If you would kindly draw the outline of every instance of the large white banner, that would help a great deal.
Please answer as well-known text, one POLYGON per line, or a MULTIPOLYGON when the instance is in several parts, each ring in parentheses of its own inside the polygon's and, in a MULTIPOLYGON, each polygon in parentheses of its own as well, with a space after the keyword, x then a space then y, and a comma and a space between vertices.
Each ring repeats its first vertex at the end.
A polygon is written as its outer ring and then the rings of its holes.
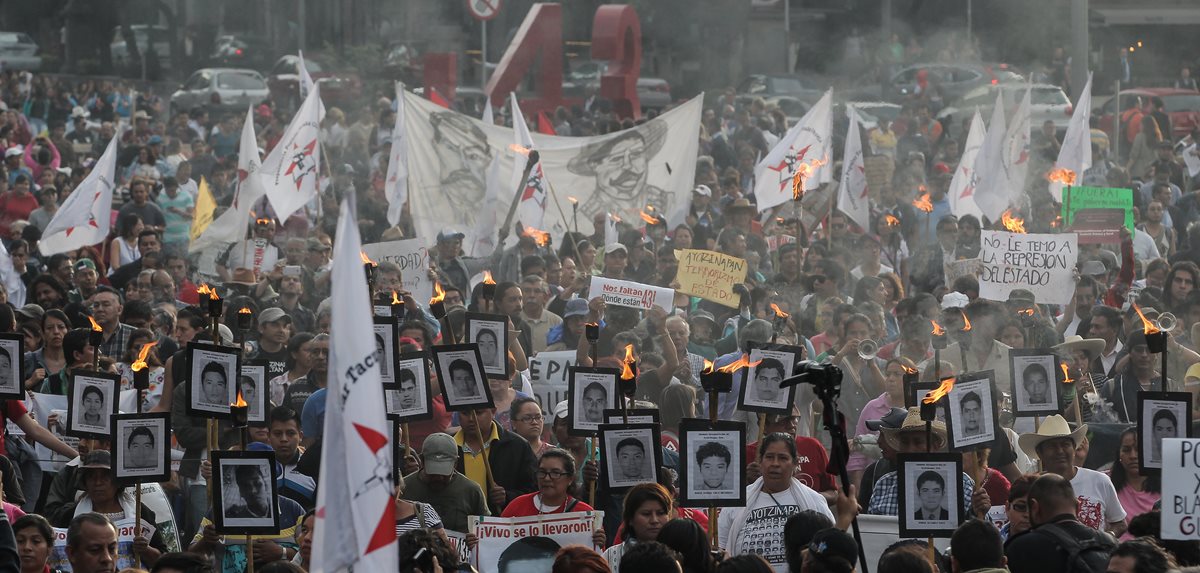
POLYGON ((575 512, 508 518, 469 516, 468 526, 479 539, 475 549, 476 567, 478 571, 549 571, 559 548, 571 545, 592 546, 592 535, 602 524, 604 512, 575 512))
POLYGON ((576 350, 564 350, 562 351, 543 351, 529 359, 530 364, 529 373, 530 381, 536 398, 544 411, 549 413, 557 403, 567 398, 569 368, 576 363, 576 350))
POLYGON ((1012 289, 1026 289, 1034 292, 1038 304, 1068 304, 1074 292, 1074 280, 1073 275, 1078 255, 1078 236, 1074 233, 1052 234, 1023 234, 998 231, 981 231, 980 269, 978 277, 980 285, 979 297, 1004 302, 1012 289))
MULTIPOLYGON (((593 214, 608 212, 616 213, 626 220, 639 220, 638 213, 649 204, 670 215, 686 207, 693 185, 703 96, 698 96, 679 107, 634 128, 595 137, 560 137, 531 133, 547 181, 552 182, 543 226, 556 237, 577 226, 567 196, 579 199, 578 231, 591 234, 593 214)), ((467 235, 463 245, 473 245, 481 230, 477 230, 477 222, 485 213, 496 218, 490 232, 493 236, 504 220, 516 189, 500 189, 494 198, 485 202, 486 172, 493 159, 499 159, 499 180, 507 182, 520 175, 527 158, 509 147, 514 140, 513 129, 495 126, 439 106, 411 93, 404 93, 404 109, 408 143, 409 190, 410 206, 418 237, 431 241, 441 229, 450 227, 467 235)))

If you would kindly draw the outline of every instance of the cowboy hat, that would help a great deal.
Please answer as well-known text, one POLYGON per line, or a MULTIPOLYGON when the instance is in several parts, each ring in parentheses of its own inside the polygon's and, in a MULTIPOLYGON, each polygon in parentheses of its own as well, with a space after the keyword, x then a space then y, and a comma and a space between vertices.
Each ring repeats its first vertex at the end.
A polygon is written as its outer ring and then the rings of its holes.
POLYGON ((745 210, 751 212, 752 214, 757 212, 757 208, 745 197, 741 197, 732 202, 732 203, 724 209, 727 214, 741 210, 745 210))
POLYGON ((1065 338, 1063 342, 1052 347, 1056 354, 1068 356, 1070 352, 1077 350, 1082 350, 1088 353, 1092 357, 1099 355, 1103 350, 1106 344, 1103 339, 1093 338, 1086 339, 1078 335, 1072 335, 1065 338))
POLYGON ((257 282, 253 270, 248 268, 237 268, 232 272, 230 280, 227 281, 223 284, 230 285, 256 286, 257 282))
POLYGON ((1072 432, 1063 415, 1056 414, 1048 417, 1041 423, 1036 432, 1021 434, 1018 439, 1018 446, 1032 459, 1038 459, 1037 448, 1040 444, 1048 440, 1060 438, 1071 438, 1077 448, 1086 434, 1088 429, 1086 424, 1081 424, 1072 432))
POLYGON ((648 162, 661 150, 665 143, 668 127, 666 121, 659 119, 655 119, 638 126, 612 134, 603 141, 587 145, 581 152, 570 160, 567 166, 568 170, 578 175, 587 176, 596 176, 595 166, 611 153, 617 144, 628 139, 634 139, 642 141, 645 146, 643 151, 639 155, 648 162))
MULTIPOLYGON (((907 414, 898 428, 881 427, 880 431, 882 436, 893 449, 900 449, 898 438, 901 433, 912 432, 924 433, 926 430, 925 421, 921 419, 919 407, 908 408, 907 414)), ((936 420, 931 423, 932 434, 934 442, 931 446, 933 450, 940 450, 945 447, 947 434, 945 423, 941 421, 936 420)))

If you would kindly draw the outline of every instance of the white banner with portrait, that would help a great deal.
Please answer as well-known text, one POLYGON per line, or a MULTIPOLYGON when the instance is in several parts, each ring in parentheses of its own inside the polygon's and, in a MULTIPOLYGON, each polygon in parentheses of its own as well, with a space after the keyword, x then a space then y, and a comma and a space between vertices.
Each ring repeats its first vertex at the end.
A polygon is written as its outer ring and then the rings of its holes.
POLYGON ((599 511, 561 513, 509 518, 468 516, 468 527, 478 539, 474 557, 477 570, 502 573, 516 573, 528 571, 549 571, 558 550, 562 547, 573 545, 592 547, 593 532, 602 527, 604 512, 599 511))
MULTIPOLYGON (((544 207, 546 231, 558 238, 569 229, 591 234, 593 215, 612 211, 626 220, 639 221, 638 213, 649 204, 668 215, 681 214, 688 203, 694 179, 703 96, 698 96, 674 109, 634 128, 594 137, 565 137, 531 134, 550 190, 544 207), (567 197, 579 199, 578 222, 567 197)), ((493 243, 498 227, 503 223, 515 190, 509 184, 525 165, 526 157, 508 147, 514 140, 513 129, 486 124, 472 117, 445 109, 412 93, 405 93, 404 113, 408 139, 409 195, 411 212, 418 236, 430 242, 440 230, 449 227, 466 234, 462 247, 471 254, 478 239, 493 243), (496 159, 497 167, 494 197, 486 201, 489 165, 496 159), (486 215, 495 219, 487 233, 477 230, 477 219, 486 215)), ((491 254, 475 251, 476 256, 491 254)))

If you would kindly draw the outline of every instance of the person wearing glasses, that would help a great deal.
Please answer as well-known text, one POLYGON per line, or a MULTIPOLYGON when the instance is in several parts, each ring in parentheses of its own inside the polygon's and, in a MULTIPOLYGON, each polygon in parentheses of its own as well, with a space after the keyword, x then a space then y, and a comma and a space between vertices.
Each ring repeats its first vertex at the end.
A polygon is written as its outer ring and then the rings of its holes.
POLYGON ((542 439, 544 427, 544 415, 536 399, 527 396, 514 399, 509 409, 512 431, 526 440, 529 444, 535 455, 539 457, 554 446, 542 439))
MULTIPOLYGON (((515 497, 504 509, 501 517, 523 517, 559 513, 593 511, 589 504, 573 497, 574 490, 575 460, 568 451, 558 448, 551 448, 539 456, 536 473, 538 491, 515 497)), ((606 535, 602 528, 593 533, 593 543, 601 548, 605 545, 606 535)), ((468 534, 468 545, 472 542, 468 534)))

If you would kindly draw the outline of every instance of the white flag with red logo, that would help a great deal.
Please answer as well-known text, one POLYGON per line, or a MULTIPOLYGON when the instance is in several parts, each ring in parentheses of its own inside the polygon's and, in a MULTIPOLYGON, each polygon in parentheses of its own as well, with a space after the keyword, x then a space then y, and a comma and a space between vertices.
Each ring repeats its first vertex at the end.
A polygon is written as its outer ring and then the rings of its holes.
MULTIPOLYGON (((1056 169, 1067 169, 1074 173, 1077 182, 1082 182, 1083 173, 1092 166, 1090 127, 1092 74, 1089 72, 1087 81, 1076 104, 1054 167, 1056 169)), ((1054 198, 1061 202, 1063 183, 1052 180, 1050 184, 1050 190, 1054 198)))
POLYGON ((802 163, 825 162, 811 171, 804 184, 804 191, 811 191, 832 180, 832 90, 829 90, 785 135, 755 167, 755 183, 754 192, 759 212, 792 200, 792 180, 797 167, 802 163))
POLYGON ((1026 176, 1028 171, 1031 154, 1031 88, 1027 88, 1026 92, 1008 124, 1008 129, 1005 135, 1003 150, 1004 179, 1006 183, 1010 200, 1019 196, 1024 193, 1026 176))
POLYGON ((869 186, 865 173, 865 165, 857 113, 849 113, 850 120, 845 142, 842 171, 837 200, 837 208, 865 231, 870 232, 869 186))
POLYGON ((259 201, 265 192, 261 183, 256 175, 261 165, 253 118, 253 107, 248 110, 241 134, 237 168, 237 184, 232 204, 204 230, 200 236, 189 244, 189 252, 199 252, 211 246, 231 243, 243 240, 252 214, 253 205, 259 201))
POLYGON ((302 208, 317 195, 320 168, 319 117, 320 89, 318 85, 313 88, 279 141, 262 162, 259 177, 266 194, 280 221, 285 221, 295 212, 302 208))
POLYGON ((398 562, 393 494, 391 427, 384 408, 380 356, 375 345, 368 288, 360 257, 361 247, 354 196, 349 193, 341 204, 334 246, 331 298, 333 302, 325 415, 323 429, 324 443, 320 465, 321 486, 318 490, 315 531, 310 570, 314 573, 331 573, 353 570, 367 572, 395 570, 398 562))
POLYGON ((997 221, 1009 205, 1009 195, 1003 175, 1004 141, 1007 130, 1002 95, 998 94, 983 143, 974 162, 974 173, 975 186, 973 194, 977 205, 983 214, 993 221, 997 221))
POLYGON ((39 245, 39 252, 46 256, 73 250, 103 242, 110 231, 112 203, 116 167, 117 147, 117 138, 113 137, 92 170, 63 203, 43 232, 39 245))
POLYGON ((956 216, 972 215, 978 218, 982 216, 982 212, 976 202, 974 194, 977 182, 975 162, 985 138, 986 130, 980 113, 976 110, 973 116, 966 139, 963 145, 963 153, 951 181, 948 193, 948 199, 951 211, 956 216))
MULTIPOLYGON (((298 50, 298 54, 299 62, 298 66, 299 70, 299 80, 298 84, 301 102, 306 100, 309 93, 311 93, 315 87, 316 83, 308 72, 302 50, 298 50)), ((324 119, 326 111, 323 102, 319 102, 319 116, 320 120, 324 119)))
POLYGON ((395 85, 397 106, 396 117, 391 136, 391 144, 388 167, 385 182, 385 193, 389 206, 387 216, 390 225, 395 225, 399 223, 404 203, 408 201, 407 137, 405 127, 405 113, 402 86, 398 81, 395 85))
MULTIPOLYGON (((519 201, 516 217, 524 226, 542 230, 548 194, 546 181, 540 160, 533 166, 526 181, 522 184, 519 180, 521 176, 525 162, 524 158, 518 157, 516 163, 519 168, 513 170, 513 186, 520 184, 524 186, 519 201)), ((513 120, 515 145, 524 149, 526 154, 535 147, 515 94, 510 93, 510 104, 513 120)))

